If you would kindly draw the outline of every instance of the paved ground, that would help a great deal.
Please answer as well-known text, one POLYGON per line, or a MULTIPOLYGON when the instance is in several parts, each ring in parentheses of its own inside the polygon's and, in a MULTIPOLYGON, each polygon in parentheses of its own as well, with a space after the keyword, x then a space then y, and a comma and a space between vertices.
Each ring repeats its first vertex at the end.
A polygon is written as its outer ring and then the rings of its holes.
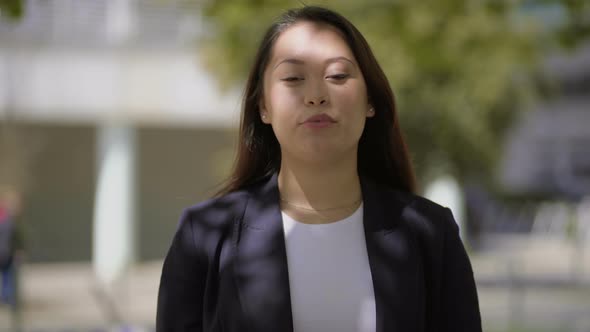
MULTIPOLYGON (((533 241, 506 236, 490 240, 493 246, 471 257, 477 279, 483 321, 486 331, 539 331, 590 332, 590 243, 582 255, 570 246, 564 246, 562 242, 540 238, 533 241), (528 329, 509 329, 525 325, 528 329)), ((23 331, 153 331, 157 290, 161 265, 160 261, 139 264, 129 271, 127 279, 118 290, 118 308, 114 311, 103 295, 97 291, 90 264, 26 264, 22 270, 23 309, 20 320, 23 331), (119 316, 125 321, 125 325, 109 324, 119 316)), ((0 331, 13 331, 10 312, 6 307, 0 307, 0 331)))
POLYGON ((563 239, 543 237, 532 238, 521 236, 501 236, 489 239, 489 249, 483 250, 472 256, 472 261, 478 286, 483 323, 486 331, 513 331, 590 332, 590 242, 584 247, 577 248, 570 244, 564 244, 563 239))
MULTIPOLYGON (((122 328, 114 329, 112 322, 116 323, 117 317, 121 316, 128 326, 132 326, 139 331, 153 327, 155 314, 155 308, 161 261, 139 264, 130 271, 127 279, 117 292, 118 303, 117 308, 113 311, 112 306, 104 300, 105 296, 99 291, 92 273, 92 268, 90 264, 33 264, 24 266, 22 270, 22 280, 23 308, 20 319, 24 331, 89 331, 126 330, 122 328)), ((10 311, 5 306, 0 312, 0 331, 7 330, 11 325, 10 311)))

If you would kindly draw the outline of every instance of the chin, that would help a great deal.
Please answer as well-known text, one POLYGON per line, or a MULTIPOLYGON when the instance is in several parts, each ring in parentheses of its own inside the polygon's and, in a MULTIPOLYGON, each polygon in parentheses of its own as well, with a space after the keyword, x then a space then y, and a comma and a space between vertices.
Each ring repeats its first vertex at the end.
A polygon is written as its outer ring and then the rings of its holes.
POLYGON ((357 157, 356 149, 345 149, 340 145, 338 146, 318 146, 307 150, 301 153, 300 158, 301 159, 313 164, 322 163, 328 163, 332 162, 336 163, 345 160, 355 160, 357 157))

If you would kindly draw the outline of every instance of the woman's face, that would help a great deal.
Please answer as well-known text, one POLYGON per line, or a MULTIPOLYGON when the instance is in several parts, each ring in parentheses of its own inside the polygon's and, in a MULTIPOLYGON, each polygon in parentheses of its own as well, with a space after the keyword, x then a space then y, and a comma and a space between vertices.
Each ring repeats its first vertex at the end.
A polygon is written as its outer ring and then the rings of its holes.
POLYGON ((294 158, 309 162, 356 158, 358 143, 364 127, 366 117, 372 117, 374 112, 368 102, 365 81, 351 50, 338 30, 328 25, 300 21, 280 34, 274 45, 264 76, 264 88, 263 97, 260 103, 260 114, 263 122, 271 125, 280 145, 283 158, 294 158))

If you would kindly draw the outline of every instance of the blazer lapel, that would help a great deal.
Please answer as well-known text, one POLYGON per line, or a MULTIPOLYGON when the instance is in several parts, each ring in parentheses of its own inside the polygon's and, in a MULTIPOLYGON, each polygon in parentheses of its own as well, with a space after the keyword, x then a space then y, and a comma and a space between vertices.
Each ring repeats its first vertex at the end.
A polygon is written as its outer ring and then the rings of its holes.
MULTIPOLYGON (((365 177, 361 177, 364 212, 363 216, 366 242, 375 295, 377 318, 377 332, 394 331, 423 331, 424 314, 424 282, 420 255, 411 229, 403 222, 408 202, 394 191, 380 186, 365 177)), ((278 331, 293 332, 293 326, 287 258, 279 200, 277 177, 276 172, 267 182, 252 190, 236 236, 236 257, 234 265, 234 275, 245 320, 249 331, 264 332, 278 331)))
POLYGON ((263 332, 279 331, 292 332, 293 328, 286 249, 279 200, 277 177, 276 172, 265 184, 252 190, 240 227, 239 236, 237 240, 236 259, 234 266, 234 275, 246 321, 250 331, 263 332))
POLYGON ((404 221, 404 212, 408 203, 399 193, 387 188, 383 188, 364 176, 361 180, 364 204, 363 216, 367 249, 373 282, 377 312, 376 331, 422 331, 424 321, 423 310, 424 286, 422 268, 418 248, 412 232, 404 221))

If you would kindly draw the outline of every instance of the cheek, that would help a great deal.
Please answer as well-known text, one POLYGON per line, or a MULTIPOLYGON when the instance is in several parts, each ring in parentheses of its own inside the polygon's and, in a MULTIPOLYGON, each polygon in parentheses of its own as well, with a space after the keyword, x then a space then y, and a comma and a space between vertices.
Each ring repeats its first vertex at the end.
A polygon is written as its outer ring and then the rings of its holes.
POLYGON ((368 101, 366 91, 363 84, 360 82, 356 82, 359 84, 352 85, 341 91, 337 98, 337 107, 347 114, 342 118, 347 120, 347 132, 350 137, 356 137, 360 138, 366 121, 366 116, 368 108, 368 101))
POLYGON ((360 84, 351 84, 351 85, 338 91, 333 99, 336 107, 346 112, 348 117, 355 119, 366 116, 366 112, 368 108, 368 102, 366 93, 364 87, 360 84))
POLYGON ((271 116, 271 124, 276 137, 279 141, 279 143, 284 143, 281 141, 288 141, 293 134, 297 121, 297 111, 298 107, 297 105, 299 98, 293 89, 289 89, 279 86, 269 87, 267 94, 266 105, 271 116))
POLYGON ((300 101, 300 97, 297 93, 295 89, 290 89, 280 86, 269 88, 268 99, 268 104, 267 105, 270 109, 271 114, 272 112, 273 119, 288 116, 295 116, 296 114, 295 110, 298 108, 298 102, 300 101))

